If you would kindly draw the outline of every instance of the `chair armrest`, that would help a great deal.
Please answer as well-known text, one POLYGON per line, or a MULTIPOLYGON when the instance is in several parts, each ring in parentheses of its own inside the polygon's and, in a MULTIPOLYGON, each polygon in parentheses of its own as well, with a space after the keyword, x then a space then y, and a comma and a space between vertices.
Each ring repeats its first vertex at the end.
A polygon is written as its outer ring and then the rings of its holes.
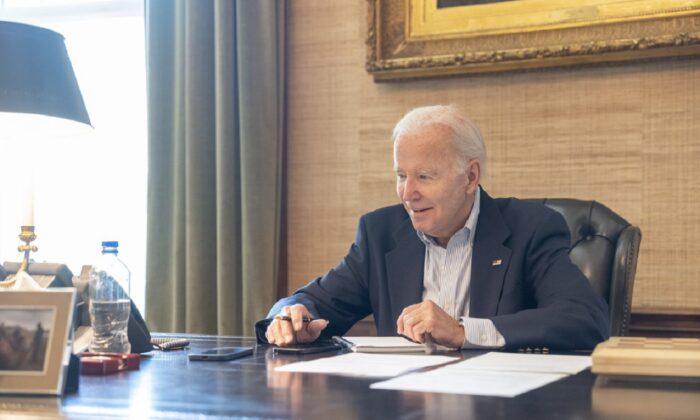
POLYGON ((610 293, 611 336, 623 336, 627 334, 631 314, 631 310, 634 281, 641 239, 641 232, 638 227, 630 225, 621 232, 617 242, 617 246, 615 252, 614 265, 612 269, 612 281, 610 293))

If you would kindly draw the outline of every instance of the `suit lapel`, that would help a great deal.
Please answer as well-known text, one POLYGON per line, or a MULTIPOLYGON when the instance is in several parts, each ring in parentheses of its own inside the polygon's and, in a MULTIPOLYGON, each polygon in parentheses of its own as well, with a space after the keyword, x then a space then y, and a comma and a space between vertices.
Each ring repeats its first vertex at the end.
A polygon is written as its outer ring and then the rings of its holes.
POLYGON ((482 189, 480 198, 481 202, 473 248, 470 288, 469 317, 482 318, 496 315, 500 296, 512 251, 502 243, 510 236, 510 231, 503 220, 500 211, 491 197, 482 189))
POLYGON ((405 307, 421 301, 423 288, 423 278, 425 247, 418 237, 412 226, 410 218, 407 218, 402 226, 394 235, 396 247, 385 254, 388 279, 388 286, 392 318, 392 322, 396 320, 405 307))

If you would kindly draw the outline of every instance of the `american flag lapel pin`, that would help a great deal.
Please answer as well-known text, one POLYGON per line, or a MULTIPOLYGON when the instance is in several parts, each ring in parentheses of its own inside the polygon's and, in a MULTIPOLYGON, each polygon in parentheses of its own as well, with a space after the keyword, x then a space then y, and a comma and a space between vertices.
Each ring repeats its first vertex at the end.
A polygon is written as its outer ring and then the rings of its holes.
POLYGON ((497 259, 492 261, 492 266, 500 266, 502 263, 502 259, 497 259))

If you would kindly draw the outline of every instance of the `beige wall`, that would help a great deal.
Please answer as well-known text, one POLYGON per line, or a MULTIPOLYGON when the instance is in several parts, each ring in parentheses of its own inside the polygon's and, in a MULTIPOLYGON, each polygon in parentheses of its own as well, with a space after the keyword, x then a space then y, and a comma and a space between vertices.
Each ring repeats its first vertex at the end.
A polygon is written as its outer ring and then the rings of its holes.
POLYGON ((570 197, 599 200, 642 228, 643 237, 634 298, 635 311, 700 312, 700 102, 700 58, 689 58, 637 63, 376 84, 365 71, 366 2, 354 0, 330 1, 294 0, 290 4, 288 131, 289 163, 288 203, 289 290, 293 290, 334 266, 352 244, 357 218, 368 210, 397 202, 391 165, 390 130, 402 114, 414 106, 451 102, 463 108, 482 128, 486 139, 490 174, 482 184, 492 196, 542 197, 570 197))

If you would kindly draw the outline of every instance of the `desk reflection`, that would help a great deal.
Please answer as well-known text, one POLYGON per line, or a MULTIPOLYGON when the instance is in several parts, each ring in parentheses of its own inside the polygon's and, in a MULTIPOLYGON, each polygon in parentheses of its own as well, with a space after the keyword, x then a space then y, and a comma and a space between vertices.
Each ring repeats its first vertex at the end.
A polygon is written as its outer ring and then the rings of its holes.
POLYGON ((328 378, 324 375, 306 375, 296 372, 277 372, 275 369, 290 363, 294 363, 299 361, 298 356, 282 355, 274 355, 272 347, 266 351, 265 357, 267 377, 267 384, 268 388, 275 389, 276 403, 285 405, 286 411, 294 417, 301 417, 305 412, 304 402, 305 398, 304 394, 310 392, 309 389, 322 388, 326 387, 328 378))
POLYGON ((51 396, 52 397, 0 397, 0 417, 5 418, 58 418, 64 416, 60 404, 60 398, 51 396))
POLYGON ((600 377, 595 382, 592 392, 593 411, 597 418, 606 417, 612 417, 620 419, 700 419, 700 383, 649 380, 611 379, 600 377))
POLYGON ((419 400, 422 407, 422 418, 436 418, 440 419, 461 418, 469 419, 473 418, 477 418, 475 403, 472 397, 463 395, 451 394, 421 393, 419 392, 410 392, 403 396, 405 400, 414 399, 419 400))

